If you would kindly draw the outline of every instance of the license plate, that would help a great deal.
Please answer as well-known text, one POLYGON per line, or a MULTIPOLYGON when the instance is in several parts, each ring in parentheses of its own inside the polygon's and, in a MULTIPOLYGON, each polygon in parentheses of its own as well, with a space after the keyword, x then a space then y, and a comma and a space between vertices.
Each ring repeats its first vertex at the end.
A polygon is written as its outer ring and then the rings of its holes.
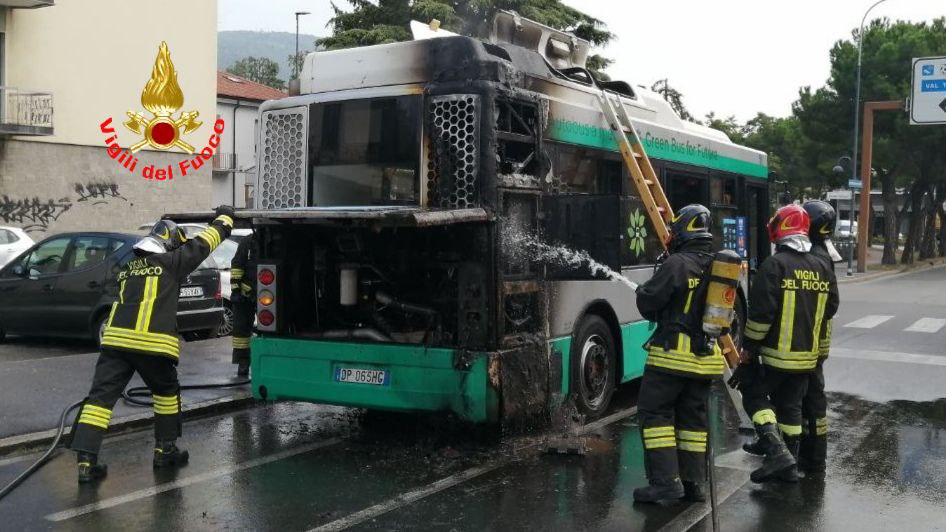
POLYGON ((194 297, 203 297, 203 291, 202 287, 196 286, 198 287, 181 287, 179 297, 183 298, 194 297))
POLYGON ((388 386, 390 382, 390 375, 388 371, 384 370, 359 369, 355 368, 344 368, 340 367, 335 369, 335 380, 339 382, 379 385, 388 386))

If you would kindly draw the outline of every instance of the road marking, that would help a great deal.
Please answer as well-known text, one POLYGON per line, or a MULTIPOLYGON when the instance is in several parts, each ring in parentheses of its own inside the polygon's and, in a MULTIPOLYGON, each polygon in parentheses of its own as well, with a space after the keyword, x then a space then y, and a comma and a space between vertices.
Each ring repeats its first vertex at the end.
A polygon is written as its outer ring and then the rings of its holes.
POLYGON ((226 466, 200 474, 128 493, 123 495, 106 499, 93 503, 50 514, 44 517, 50 521, 59 522, 87 514, 154 496, 158 494, 229 475, 245 470, 263 465, 339 443, 343 441, 340 437, 305 445, 297 448, 254 459, 243 463, 226 466))
MULTIPOLYGON (((702 503, 692 503, 689 507, 660 529, 659 532, 685 532, 690 530, 708 516, 711 515, 712 511, 709 501, 702 503)), ((719 487, 719 495, 717 499, 717 511, 719 511, 719 507, 746 484, 749 480, 749 475, 741 471, 734 473, 729 480, 719 487)))
POLYGON ((870 329, 875 327, 893 318, 893 315, 869 315, 844 325, 844 327, 870 329))
MULTIPOLYGON (((474 467, 439 480, 427 485, 401 494, 380 503, 348 515, 344 517, 309 530, 308 532, 331 532, 343 530, 438 493, 522 459, 522 451, 536 447, 544 443, 544 438, 539 441, 520 447, 508 458, 490 465, 474 467)), ((578 431, 583 435, 636 414, 638 407, 631 407, 584 426, 578 431)))
POLYGON ((929 318, 925 317, 918 320, 904 331, 910 332, 937 333, 946 323, 946 319, 929 318))
POLYGON ((894 352, 853 349, 849 348, 833 347, 830 352, 830 357, 835 357, 887 362, 916 364, 920 365, 941 366, 946 367, 946 356, 917 354, 894 352))

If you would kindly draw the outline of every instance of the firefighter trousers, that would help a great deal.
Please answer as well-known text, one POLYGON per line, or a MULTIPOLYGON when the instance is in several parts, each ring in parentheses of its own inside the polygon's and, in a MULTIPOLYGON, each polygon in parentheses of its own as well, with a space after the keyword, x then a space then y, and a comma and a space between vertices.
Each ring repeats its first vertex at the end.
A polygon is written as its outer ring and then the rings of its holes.
POLYGON ((826 461, 827 447, 827 399, 825 393, 825 382, 822 361, 819 362, 814 372, 807 374, 807 389, 802 402, 802 427, 800 447, 800 455, 811 462, 822 464, 826 461))
POLYGON ((664 480, 678 477, 685 481, 702 482, 706 479, 705 458, 708 426, 707 403, 712 381, 705 378, 692 378, 655 370, 648 366, 644 372, 640 389, 638 411, 645 455, 645 470, 649 480, 664 480))
POLYGON ((176 366, 173 360, 167 357, 151 354, 115 350, 103 348, 97 362, 90 392, 81 409, 75 425, 70 447, 74 450, 97 454, 110 422, 113 408, 136 371, 152 392, 155 417, 155 437, 157 441, 173 441, 181 435, 181 426, 179 385, 176 366))
POLYGON ((806 392, 810 373, 785 372, 765 365, 761 379, 754 379, 739 388, 743 396, 743 404, 747 413, 751 416, 754 424, 759 426, 775 422, 784 436, 797 438, 802 433, 802 400, 806 392))
POLYGON ((252 329, 255 312, 255 299, 243 296, 237 296, 231 296, 231 304, 233 313, 232 352, 232 364, 248 364, 250 361, 250 339, 252 335, 252 329))

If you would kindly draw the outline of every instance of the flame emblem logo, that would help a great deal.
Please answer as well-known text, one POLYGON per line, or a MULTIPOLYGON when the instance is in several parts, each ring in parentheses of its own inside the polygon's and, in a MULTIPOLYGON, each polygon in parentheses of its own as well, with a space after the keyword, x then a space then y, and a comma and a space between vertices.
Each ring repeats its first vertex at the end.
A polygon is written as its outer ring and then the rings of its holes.
POLYGON ((128 148, 133 154, 147 145, 160 150, 168 150, 175 147, 187 153, 194 153, 194 147, 180 138, 193 132, 201 126, 202 122, 198 121, 199 111, 182 112, 176 119, 172 116, 184 105, 184 96, 177 80, 177 72, 171 60, 169 49, 166 42, 161 42, 152 71, 151 77, 141 94, 141 104, 153 116, 149 119, 142 112, 129 110, 126 114, 130 119, 124 123, 125 127, 137 135, 143 135, 143 139, 128 148))

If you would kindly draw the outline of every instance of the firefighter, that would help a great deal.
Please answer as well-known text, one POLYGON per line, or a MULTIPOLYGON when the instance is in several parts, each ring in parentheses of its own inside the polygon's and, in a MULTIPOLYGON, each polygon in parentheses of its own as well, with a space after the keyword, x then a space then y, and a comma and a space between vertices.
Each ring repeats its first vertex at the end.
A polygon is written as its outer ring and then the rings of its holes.
MULTIPOLYGON (((803 423, 798 460, 798 468, 808 474, 822 474, 826 468, 827 446, 827 402, 823 366, 829 353, 832 327, 832 319, 824 319, 819 342, 819 358, 814 372, 809 373, 807 388, 802 404, 803 423)), ((810 219, 809 237, 812 243, 812 254, 824 260, 830 269, 834 270, 834 263, 840 261, 841 257, 831 240, 836 224, 836 211, 829 203, 819 200, 813 200, 802 204, 810 219)))
POLYGON ((776 253, 762 262, 751 287, 742 361, 731 382, 742 390, 745 409, 751 415, 759 439, 755 447, 765 455, 762 466, 749 476, 755 482, 762 482, 777 478, 788 481, 797 481, 796 459, 798 455, 802 430, 802 402, 810 375, 816 371, 820 353, 819 342, 824 327, 838 309, 838 289, 833 267, 810 252, 812 247, 808 235, 810 220, 807 212, 799 205, 788 205, 779 209, 768 225, 769 238, 776 246, 776 253))
POLYGON ((237 376, 244 377, 249 376, 250 362, 250 341, 256 304, 255 287, 256 263, 254 252, 255 240, 251 234, 241 241, 231 263, 231 307, 233 314, 232 353, 232 363, 237 365, 237 376))
POLYGON ((176 368, 179 356, 179 342, 177 332, 177 306, 181 280, 194 270, 222 240, 227 238, 233 226, 233 207, 221 206, 216 209, 217 218, 191 241, 173 221, 163 220, 155 224, 148 235, 134 245, 135 256, 123 265, 118 275, 119 299, 112 306, 101 341, 101 352, 96 365, 92 386, 75 423, 71 447, 77 454, 79 483, 88 483, 104 477, 107 472, 106 465, 98 463, 98 453, 112 414, 112 409, 136 371, 152 392, 155 417, 155 440, 153 467, 158 468, 187 464, 188 452, 178 448, 175 443, 181 432, 179 385, 176 368))
POLYGON ((713 260, 710 210, 701 205, 688 205, 680 210, 670 224, 666 260, 650 280, 637 289, 637 306, 643 317, 658 324, 646 346, 648 353, 638 404, 645 455, 645 467, 649 485, 633 490, 634 501, 665 503, 683 498, 693 501, 705 501, 705 457, 708 435, 707 403, 712 380, 722 376, 725 362, 714 341, 703 333, 702 324, 705 302, 705 277, 713 260))

